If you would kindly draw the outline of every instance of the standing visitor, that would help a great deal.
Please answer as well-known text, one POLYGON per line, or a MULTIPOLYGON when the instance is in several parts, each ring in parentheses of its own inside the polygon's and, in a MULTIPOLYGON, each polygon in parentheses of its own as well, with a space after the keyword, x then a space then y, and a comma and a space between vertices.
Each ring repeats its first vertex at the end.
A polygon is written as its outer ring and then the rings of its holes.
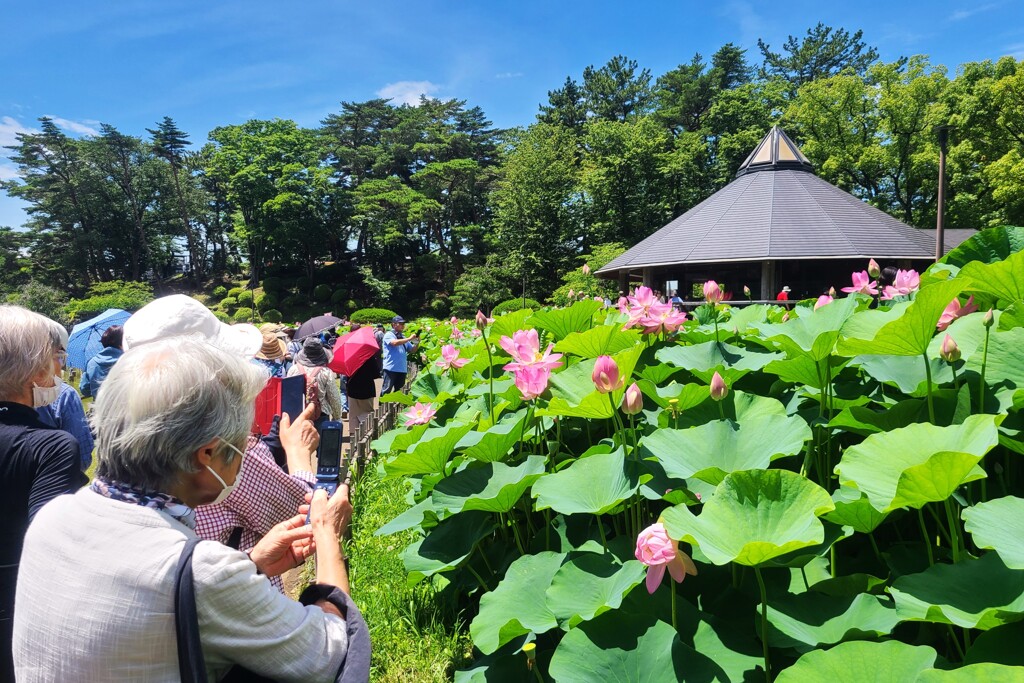
POLYGON ((392 329, 383 336, 382 345, 382 367, 383 377, 382 396, 392 391, 401 391, 404 386, 408 365, 407 356, 409 352, 415 351, 419 344, 419 338, 415 335, 405 338, 404 333, 406 322, 401 316, 395 316, 392 320, 392 329))
POLYGON ((61 494, 73 492, 86 482, 81 470, 78 442, 69 434, 44 425, 34 409, 53 402, 59 390, 53 369, 62 353, 62 341, 51 320, 18 306, 0 305, 0 681, 14 681, 14 673, 11 652, 15 590, 24 537, 30 522, 45 504, 61 494))
MULTIPOLYGON (((376 379, 380 376, 379 367, 375 357, 371 357, 364 362, 352 375, 348 377, 347 386, 349 398, 349 407, 348 416, 350 445, 356 431, 356 427, 367 420, 373 412, 376 395, 376 379)), ((353 323, 352 332, 361 327, 358 323, 353 323)))
POLYGON ((302 349, 295 358, 295 362, 289 372, 289 376, 303 375, 306 380, 306 403, 316 406, 312 409, 311 418, 318 430, 323 422, 330 420, 340 420, 342 412, 340 394, 337 375, 327 366, 330 361, 330 356, 318 338, 314 336, 305 339, 302 349))
POLYGON ((253 363, 265 369, 271 378, 283 378, 286 372, 285 359, 287 348, 286 343, 271 332, 263 332, 262 343, 261 347, 252 360, 253 363))
POLYGON ((123 329, 122 325, 113 325, 103 332, 100 340, 103 347, 101 351, 88 361, 79 386, 80 391, 82 396, 96 398, 100 387, 111 369, 123 353, 122 347, 123 329))
MULTIPOLYGON (((789 286, 785 284, 782 289, 777 295, 776 298, 778 301, 787 302, 789 301, 789 294, 791 290, 789 286)), ((787 309, 789 308, 788 303, 784 303, 783 306, 787 309)))
POLYGON ((68 340, 67 330, 60 323, 47 319, 60 343, 60 355, 54 360, 53 375, 57 389, 57 398, 47 405, 37 408, 37 413, 41 422, 50 427, 62 430, 72 435, 79 442, 80 465, 83 472, 91 465, 94 440, 85 412, 82 401, 77 391, 61 379, 68 340))
POLYGON ((678 290, 672 290, 670 302, 673 308, 677 311, 682 311, 684 302, 682 298, 678 294, 678 290))

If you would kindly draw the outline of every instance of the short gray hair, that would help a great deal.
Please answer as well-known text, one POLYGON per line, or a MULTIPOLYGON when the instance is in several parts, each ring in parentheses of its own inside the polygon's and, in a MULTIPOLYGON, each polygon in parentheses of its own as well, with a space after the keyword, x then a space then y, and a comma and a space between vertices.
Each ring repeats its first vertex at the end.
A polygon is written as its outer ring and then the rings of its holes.
POLYGON ((54 353, 60 349, 60 338, 55 327, 59 324, 37 313, 16 305, 0 305, 0 400, 9 400, 24 392, 29 387, 33 378, 52 368, 54 353))
MULTIPOLYGON (((164 491, 178 480, 181 474, 195 472, 193 457, 196 451, 218 436, 236 447, 242 447, 253 425, 256 397, 266 384, 267 375, 261 368, 199 340, 177 337, 147 344, 126 352, 113 367, 94 406, 93 425, 97 435, 98 475, 152 491, 164 491)), ((220 450, 228 462, 235 452, 225 446, 220 450)))

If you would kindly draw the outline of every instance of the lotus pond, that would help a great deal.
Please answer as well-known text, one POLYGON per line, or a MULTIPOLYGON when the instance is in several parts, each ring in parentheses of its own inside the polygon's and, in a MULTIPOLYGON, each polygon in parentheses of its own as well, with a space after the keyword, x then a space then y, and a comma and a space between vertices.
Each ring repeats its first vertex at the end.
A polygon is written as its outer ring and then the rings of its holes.
POLYGON ((1024 229, 997 229, 980 233, 917 278, 904 272, 898 288, 875 295, 867 274, 855 274, 850 295, 793 306, 730 306, 709 286, 706 303, 685 321, 653 304, 641 288, 618 308, 587 299, 562 309, 512 312, 495 319, 437 324, 411 394, 388 397, 409 404, 405 424, 375 441, 384 475, 408 482, 408 510, 377 531, 381 535, 414 528, 422 533, 401 553, 411 583, 426 581, 464 601, 477 658, 455 681, 986 681, 1022 680, 1024 660, 1024 419, 1024 229))

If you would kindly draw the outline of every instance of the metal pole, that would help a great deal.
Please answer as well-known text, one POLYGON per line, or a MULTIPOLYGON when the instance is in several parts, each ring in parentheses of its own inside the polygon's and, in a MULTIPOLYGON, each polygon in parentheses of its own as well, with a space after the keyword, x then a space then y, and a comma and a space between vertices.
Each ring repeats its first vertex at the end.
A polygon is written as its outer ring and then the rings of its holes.
POLYGON ((944 220, 945 186, 945 168, 948 139, 948 126, 943 125, 937 127, 940 150, 939 161, 939 177, 937 199, 936 237, 935 258, 937 263, 944 255, 944 220))

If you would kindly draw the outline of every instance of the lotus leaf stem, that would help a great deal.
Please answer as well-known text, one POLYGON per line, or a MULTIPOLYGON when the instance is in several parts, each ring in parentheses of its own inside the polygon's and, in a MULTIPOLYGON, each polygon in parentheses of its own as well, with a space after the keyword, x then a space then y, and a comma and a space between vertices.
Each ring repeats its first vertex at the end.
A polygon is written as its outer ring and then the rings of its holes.
POLYGON ((527 555, 519 530, 519 526, 509 513, 509 517, 511 524, 516 545, 519 551, 521 556, 527 555))
POLYGON ((932 376, 930 364, 926 352, 922 356, 924 360, 926 373, 927 395, 927 404, 930 424, 936 424, 935 414, 933 401, 932 388, 932 376))
POLYGON ((607 540, 602 521, 599 515, 596 517, 598 529, 602 544, 603 547, 606 553, 608 548, 607 540))
POLYGON ((489 382, 488 405, 490 418, 492 426, 495 424, 494 403, 494 389, 493 366, 493 361, 492 354, 486 331, 482 333, 488 360, 488 372, 489 382))
POLYGON ((480 575, 472 566, 471 564, 467 562, 466 567, 474 577, 485 590, 490 590, 489 586, 480 575))
POLYGON ((979 413, 985 413, 985 391, 986 387, 985 378, 986 374, 987 358, 989 343, 990 327, 985 326, 985 338, 983 350, 982 361, 979 379, 979 413))
POLYGON ((930 506, 926 505, 925 507, 935 520, 938 532, 949 546, 952 547, 952 542, 950 537, 946 530, 946 524, 934 509, 930 506))
POLYGON ((670 576, 671 596, 671 618, 673 630, 678 631, 676 611, 676 582, 670 576))
POLYGON ((950 542, 954 563, 959 562, 960 556, 960 548, 959 527, 956 523, 951 498, 947 498, 944 502, 949 528, 950 542))
POLYGON ((934 556, 932 548, 932 542, 929 536, 925 523, 924 517, 920 507, 918 508, 917 513, 919 523, 926 549, 929 563, 929 567, 934 566, 934 556))
POLYGON ((758 582, 761 599, 761 635, 764 663, 767 682, 772 680, 769 654, 768 635, 767 600, 766 589, 764 581, 759 567, 755 566, 754 571, 758 582))
POLYGON ((960 658, 961 662, 965 659, 965 652, 959 641, 959 640, 956 636, 955 630, 951 624, 947 624, 949 635, 960 658))

